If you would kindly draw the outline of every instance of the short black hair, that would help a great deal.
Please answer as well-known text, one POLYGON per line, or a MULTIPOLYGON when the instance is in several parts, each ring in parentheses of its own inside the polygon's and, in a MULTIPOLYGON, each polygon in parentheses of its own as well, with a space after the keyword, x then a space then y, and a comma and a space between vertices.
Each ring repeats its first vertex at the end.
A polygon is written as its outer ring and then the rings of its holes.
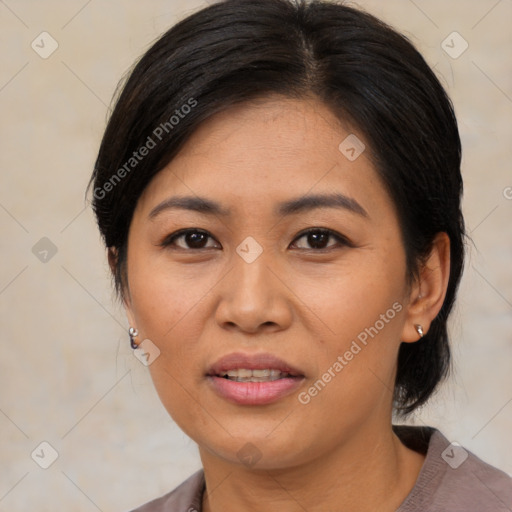
POLYGON ((407 260, 406 274, 410 283, 418 274, 419 265, 429 255, 435 235, 444 231, 450 238, 450 276, 444 304, 423 339, 415 343, 402 343, 399 350, 394 397, 395 411, 404 416, 426 402, 449 370, 451 360, 446 321, 452 309, 463 268, 465 227, 461 207, 463 185, 460 171, 461 144, 452 103, 430 67, 408 39, 372 15, 340 3, 322 0, 225 0, 202 9, 179 22, 157 40, 136 64, 123 85, 105 131, 89 186, 93 189, 93 206, 106 247, 115 249, 114 282, 120 297, 125 287, 127 239, 133 213, 139 197, 153 177, 170 162, 203 121, 233 105, 277 94, 290 98, 316 97, 325 103, 339 119, 360 131, 369 143, 368 152, 397 209, 407 260))

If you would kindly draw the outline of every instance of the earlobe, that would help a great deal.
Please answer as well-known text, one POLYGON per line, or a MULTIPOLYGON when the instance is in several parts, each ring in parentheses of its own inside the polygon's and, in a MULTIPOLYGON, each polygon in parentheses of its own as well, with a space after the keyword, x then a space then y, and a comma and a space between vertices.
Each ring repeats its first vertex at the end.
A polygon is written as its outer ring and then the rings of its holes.
POLYGON ((431 251, 427 259, 421 266, 418 279, 411 288, 409 304, 407 308, 407 316, 402 334, 402 342, 414 342, 426 335, 432 322, 436 317, 441 309, 445 298, 449 280, 450 270, 450 240, 446 233, 442 232, 437 234, 433 242, 431 251))
POLYGON ((123 306, 124 306, 128 321, 130 326, 136 328, 136 324, 135 317, 133 311, 131 299, 130 295, 127 289, 123 293, 123 306))
POLYGON ((132 349, 136 349, 138 345, 136 340, 139 334, 132 307, 130 298, 128 294, 124 292, 123 297, 123 303, 128 321, 129 327, 128 334, 129 332, 130 344, 132 349))
POLYGON ((130 344, 132 349, 134 349, 134 350, 138 348, 138 346, 136 342, 136 339, 139 333, 138 334, 138 330, 133 327, 130 327, 129 330, 130 344))
POLYGON ((129 333, 130 344, 132 349, 137 349, 138 345, 136 340, 139 335, 139 332, 136 325, 131 305, 126 298, 123 301, 129 325, 128 335, 129 333))

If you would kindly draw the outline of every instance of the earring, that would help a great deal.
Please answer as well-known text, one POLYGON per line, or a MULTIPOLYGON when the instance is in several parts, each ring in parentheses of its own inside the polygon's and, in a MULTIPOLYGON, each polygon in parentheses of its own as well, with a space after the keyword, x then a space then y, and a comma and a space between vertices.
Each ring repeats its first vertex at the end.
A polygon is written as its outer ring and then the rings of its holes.
POLYGON ((423 338, 424 335, 423 328, 421 325, 417 324, 415 324, 415 327, 420 337, 420 339, 423 338))
POLYGON ((138 347, 136 343, 135 344, 135 339, 138 335, 138 330, 132 327, 130 327, 128 333, 129 331, 130 342, 132 350, 133 349, 137 349, 138 347))

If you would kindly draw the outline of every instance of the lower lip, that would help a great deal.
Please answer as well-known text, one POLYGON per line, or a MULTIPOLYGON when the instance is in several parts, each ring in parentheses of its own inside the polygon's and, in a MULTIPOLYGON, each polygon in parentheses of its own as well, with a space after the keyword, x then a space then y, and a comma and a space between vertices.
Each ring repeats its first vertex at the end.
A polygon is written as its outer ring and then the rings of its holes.
POLYGON ((274 402, 292 393, 299 388, 304 379, 303 377, 291 378, 284 378, 273 381, 265 382, 239 382, 216 376, 208 376, 207 379, 217 393, 222 397, 232 402, 243 405, 262 405, 274 402))

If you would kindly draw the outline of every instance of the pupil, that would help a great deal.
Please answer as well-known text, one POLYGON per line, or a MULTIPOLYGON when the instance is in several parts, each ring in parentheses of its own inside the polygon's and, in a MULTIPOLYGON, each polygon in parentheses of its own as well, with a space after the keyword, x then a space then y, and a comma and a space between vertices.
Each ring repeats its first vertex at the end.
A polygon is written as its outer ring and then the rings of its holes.
POLYGON ((308 242, 311 247, 316 248, 321 248, 325 247, 327 243, 329 238, 329 234, 323 233, 310 233, 308 236, 308 242))
POLYGON ((194 248, 200 248, 204 246, 204 243, 206 239, 206 235, 203 233, 199 233, 195 232, 197 233, 188 233, 186 236, 186 242, 189 247, 194 248))

